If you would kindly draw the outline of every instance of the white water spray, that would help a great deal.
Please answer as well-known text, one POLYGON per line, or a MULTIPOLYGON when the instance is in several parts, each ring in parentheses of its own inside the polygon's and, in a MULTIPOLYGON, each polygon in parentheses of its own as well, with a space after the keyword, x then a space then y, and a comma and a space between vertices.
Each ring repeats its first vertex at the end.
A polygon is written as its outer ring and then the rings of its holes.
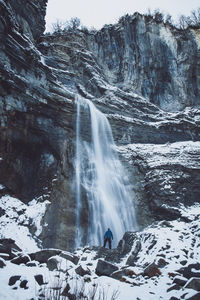
POLYGON ((84 216, 83 198, 86 199, 88 212, 88 227, 85 240, 87 244, 94 245, 102 245, 104 233, 108 227, 112 230, 114 236, 113 245, 115 247, 125 232, 129 230, 136 230, 137 226, 133 204, 130 194, 127 178, 117 155, 110 125, 105 115, 98 110, 89 100, 78 98, 77 102, 76 139, 76 190, 77 212, 76 221, 77 231, 76 246, 80 246, 83 244, 84 236, 83 228, 81 228, 81 215, 84 216))

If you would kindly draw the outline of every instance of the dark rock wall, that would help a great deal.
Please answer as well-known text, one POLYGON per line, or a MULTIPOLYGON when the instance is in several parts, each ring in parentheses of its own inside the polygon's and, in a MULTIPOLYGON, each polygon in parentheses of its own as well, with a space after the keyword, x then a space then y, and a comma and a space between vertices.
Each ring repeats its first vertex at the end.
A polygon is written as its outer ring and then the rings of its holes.
POLYGON ((49 226, 42 234, 43 245, 48 247, 57 246, 65 248, 73 245, 73 236, 75 220, 72 216, 74 212, 74 193, 71 189, 73 180, 74 134, 75 136, 74 121, 75 108, 71 98, 72 94, 59 85, 56 75, 43 63, 41 53, 36 49, 37 41, 44 30, 44 20, 46 1, 0 1, 1 16, 0 21, 0 35, 1 39, 0 58, 0 121, 1 125, 0 138, 0 182, 5 186, 4 193, 9 194, 18 198, 25 203, 41 197, 50 201, 50 207, 47 211, 44 222, 48 222, 49 226), (63 234, 59 228, 63 227, 63 234))
MULTIPOLYGON (((45 29, 45 20, 47 0, 39 0, 35 1, 29 0, 4 0, 2 4, 1 5, 1 10, 4 5, 4 11, 8 11, 12 14, 8 17, 17 25, 19 32, 28 35, 33 40, 38 40, 45 29)), ((1 22, 5 24, 3 16, 6 14, 2 13, 1 16, 1 22)), ((6 30, 12 28, 11 24, 10 23, 10 27, 6 26, 6 30)))

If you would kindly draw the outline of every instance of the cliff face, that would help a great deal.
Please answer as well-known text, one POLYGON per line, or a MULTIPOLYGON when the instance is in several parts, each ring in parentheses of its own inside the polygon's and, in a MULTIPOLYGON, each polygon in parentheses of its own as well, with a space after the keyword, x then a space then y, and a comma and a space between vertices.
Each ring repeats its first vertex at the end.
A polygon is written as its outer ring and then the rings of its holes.
POLYGON ((23 0, 6 0, 1 2, 1 31, 6 32, 13 31, 13 27, 14 28, 24 35, 28 35, 32 40, 38 40, 43 33, 45 29, 45 20, 47 0, 40 0, 36 1, 28 0, 27 1, 23 0))
MULTIPOLYGON (((45 247, 74 248, 76 210, 74 180, 74 167, 76 127, 76 107, 74 103, 74 95, 80 95, 91 100, 109 119, 121 159, 128 173, 132 190, 132 197, 136 207, 139 225, 143 227, 155 220, 166 219, 174 219, 180 217, 175 208, 180 204, 189 205, 200 200, 198 187, 200 178, 199 155, 200 124, 199 97, 199 30, 190 30, 183 32, 155 22, 138 14, 124 18, 116 25, 106 26, 99 32, 88 33, 78 30, 65 33, 43 36, 46 1, 26 1, 13 1, 0 1, 0 36, 2 41, 0 51, 0 98, 0 119, 1 123, 0 142, 0 190, 1 196, 8 194, 17 198, 28 205, 33 198, 38 203, 48 202, 46 211, 42 219, 43 229, 39 236, 30 220, 23 225, 28 226, 35 237, 39 237, 45 247), (184 111, 174 112, 184 107, 184 111)), ((86 228, 89 221, 85 220, 82 226, 86 228)), ((85 131, 88 135, 86 123, 85 131)))
POLYGON ((176 111, 182 109, 187 106, 200 105, 200 79, 199 75, 200 67, 199 60, 200 34, 200 30, 190 30, 184 31, 178 30, 162 23, 157 23, 150 17, 146 17, 137 13, 132 16, 122 17, 118 24, 106 26, 98 32, 90 40, 90 46, 98 62, 102 67, 105 76, 109 83, 113 84, 126 91, 135 91, 142 95, 150 101, 167 111, 176 111))
MULTIPOLYGON (((73 118, 74 108, 70 99, 71 95, 57 80, 51 69, 44 65, 41 54, 37 49, 37 40, 44 30, 44 18, 46 1, 17 1, 0 1, 1 15, 1 27, 0 72, 1 76, 0 93, 1 97, 0 106, 1 122, 0 145, 0 180, 3 187, 0 191, 2 195, 8 194, 16 197, 25 203, 29 203, 33 199, 42 203, 47 200, 51 202, 50 213, 51 218, 48 222, 48 228, 44 239, 47 246, 51 239, 51 245, 61 244, 65 247, 73 244, 73 234, 74 218, 70 216, 74 213, 74 202, 70 184, 72 180, 74 151, 72 139, 75 135, 73 118), (57 224, 63 228, 65 232, 57 234, 57 224), (56 242, 57 238, 64 242, 56 242)), ((27 225, 31 227, 32 220, 29 220, 27 225)))

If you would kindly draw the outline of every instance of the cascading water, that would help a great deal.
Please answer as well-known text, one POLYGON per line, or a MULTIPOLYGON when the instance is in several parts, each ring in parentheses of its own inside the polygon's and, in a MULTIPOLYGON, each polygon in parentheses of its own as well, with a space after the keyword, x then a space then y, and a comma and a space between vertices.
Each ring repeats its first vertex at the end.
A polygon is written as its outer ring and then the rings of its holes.
POLYGON ((110 125, 105 115, 102 113, 87 99, 77 98, 76 143, 76 192, 77 210, 76 223, 77 229, 76 246, 80 246, 84 243, 92 245, 102 245, 104 232, 109 228, 112 230, 114 237, 113 246, 116 246, 119 241, 127 230, 136 230, 137 226, 133 204, 131 197, 127 179, 117 154, 115 150, 115 146, 110 125), (85 234, 82 226, 84 215, 87 215, 87 231, 85 234))

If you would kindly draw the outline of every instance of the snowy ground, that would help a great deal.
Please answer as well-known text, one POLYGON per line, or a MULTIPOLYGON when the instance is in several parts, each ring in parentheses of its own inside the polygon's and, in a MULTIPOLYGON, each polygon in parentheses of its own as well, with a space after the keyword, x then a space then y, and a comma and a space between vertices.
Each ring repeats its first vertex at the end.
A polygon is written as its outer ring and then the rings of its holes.
MULTIPOLYGON (((41 232, 42 228, 41 221, 44 214, 47 206, 49 202, 47 201, 39 201, 43 199, 38 198, 33 200, 26 205, 20 200, 10 196, 6 195, 0 198, 0 209, 5 212, 0 218, 0 238, 11 238, 17 241, 18 246, 25 251, 34 251, 38 250, 37 242, 40 242, 37 238, 41 232), (34 227, 35 231, 34 235, 31 234, 29 228, 34 227)), ((4 188, 1 184, 0 189, 4 188)))
MULTIPOLYGON (((113 299, 122 300, 126 299, 155 300, 161 299, 168 300, 173 296, 180 300, 184 294, 184 299, 189 299, 192 295, 197 293, 194 289, 182 288, 178 290, 167 291, 173 284, 174 278, 182 277, 178 270, 191 264, 195 264, 199 263, 200 253, 200 243, 199 239, 200 235, 200 205, 197 204, 189 208, 181 207, 181 212, 189 221, 187 223, 179 220, 168 222, 163 221, 150 226, 143 231, 136 233, 136 237, 131 250, 120 262, 115 264, 120 270, 125 267, 129 267, 134 273, 130 276, 124 276, 122 280, 117 280, 107 276, 96 276, 95 269, 99 259, 95 259, 96 251, 90 248, 80 249, 76 251, 75 255, 79 257, 78 265, 58 255, 54 258, 57 262, 58 270, 50 271, 45 263, 34 262, 36 266, 29 266, 26 264, 15 264, 8 260, 4 260, 5 256, 0 253, 0 259, 4 262, 5 266, 0 269, 0 299, 14 299, 18 300, 39 299, 69 299, 60 295, 68 282, 70 286, 70 293, 78 295, 80 300, 80 294, 89 296, 84 299, 92 299, 92 294, 95 294, 94 299, 98 300, 113 299), (160 257, 164 259, 165 265, 159 268, 161 275, 152 277, 144 276, 143 271, 145 267, 153 262, 159 264, 160 257), (126 266, 127 259, 136 247, 137 241, 141 241, 141 248, 139 252, 134 266, 126 266), (79 265, 90 273, 83 276, 78 275, 75 271, 79 265), (45 284, 40 286, 35 279, 34 275, 42 274, 45 284), (8 284, 10 276, 21 275, 14 285, 10 286, 8 284), (24 280, 27 280, 26 288, 22 288, 24 280), (41 297, 42 293, 47 298, 41 297)), ((6 214, 0 217, 0 238, 11 238, 15 240, 17 245, 23 250, 23 254, 37 251, 39 249, 36 243, 37 236, 40 232, 41 228, 40 222, 45 210, 46 202, 40 202, 40 199, 34 200, 27 205, 23 204, 20 200, 7 196, 0 198, 1 209, 6 210, 6 214), (27 225, 34 224, 37 229, 36 234, 33 238, 28 229, 27 225)))

